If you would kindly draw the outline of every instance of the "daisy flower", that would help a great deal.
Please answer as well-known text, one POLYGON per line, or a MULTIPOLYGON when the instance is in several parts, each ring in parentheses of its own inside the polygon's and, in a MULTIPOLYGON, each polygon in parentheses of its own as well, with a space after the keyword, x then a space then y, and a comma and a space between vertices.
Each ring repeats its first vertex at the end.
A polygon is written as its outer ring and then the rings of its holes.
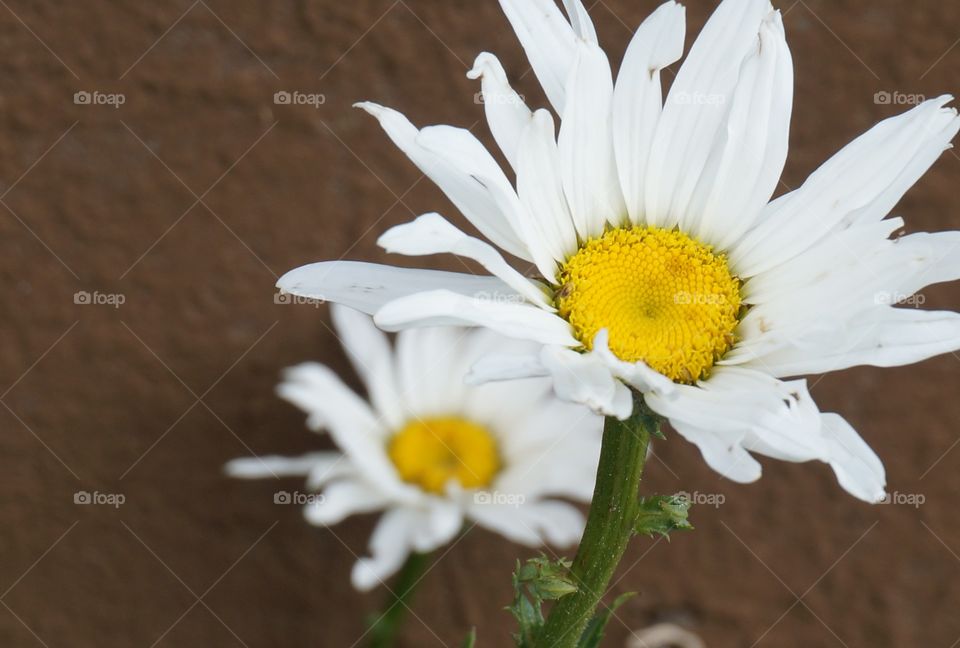
POLYGON ((578 508, 558 498, 589 501, 593 490, 600 446, 602 418, 583 407, 555 400, 548 380, 541 379, 477 386, 464 385, 464 375, 478 358, 509 345, 521 353, 530 343, 502 339, 489 331, 447 327, 404 331, 397 336, 395 349, 368 317, 350 309, 334 306, 332 313, 336 331, 369 396, 369 404, 350 389, 326 366, 312 362, 289 369, 277 393, 308 413, 307 425, 316 432, 327 430, 340 451, 320 452, 294 458, 274 457, 236 459, 227 465, 229 475, 246 478, 305 476, 308 488, 320 495, 304 508, 308 522, 329 527, 354 514, 383 511, 369 544, 371 555, 356 562, 351 577, 355 588, 368 591, 397 571, 411 552, 429 552, 450 542, 466 524, 482 526, 518 543, 535 547, 547 542, 564 548, 578 542, 585 522, 578 508))
POLYGON ((708 465, 733 481, 752 482, 762 474, 754 453, 792 462, 828 462, 844 489, 867 502, 883 498, 886 478, 880 460, 842 416, 818 411, 801 377, 860 365, 901 366, 960 348, 960 315, 895 307, 925 286, 960 278, 960 232, 893 236, 905 222, 887 216, 904 194, 949 146, 960 125, 949 95, 934 99, 872 128, 824 164, 800 187, 772 201, 786 159, 793 98, 793 65, 780 14, 765 0, 723 0, 697 38, 664 99, 659 72, 682 57, 686 12, 676 1, 663 4, 636 30, 615 80, 590 18, 580 0, 564 0, 566 16, 552 0, 499 0, 561 125, 547 108, 532 111, 510 85, 496 56, 482 52, 468 76, 480 80, 490 131, 516 176, 514 184, 471 132, 443 125, 418 129, 397 111, 369 103, 360 104, 490 243, 467 235, 436 213, 387 231, 378 242, 388 251, 413 256, 450 253, 478 261, 492 276, 484 277, 347 262, 318 263, 291 271, 278 282, 283 291, 345 303, 375 315, 375 322, 386 331, 440 324, 479 326, 542 345, 538 352, 521 355, 497 352, 478 362, 470 376, 474 382, 552 375, 557 395, 622 419, 632 414, 631 387, 684 438, 697 445, 708 465), (533 280, 507 263, 497 247, 540 273, 533 280))

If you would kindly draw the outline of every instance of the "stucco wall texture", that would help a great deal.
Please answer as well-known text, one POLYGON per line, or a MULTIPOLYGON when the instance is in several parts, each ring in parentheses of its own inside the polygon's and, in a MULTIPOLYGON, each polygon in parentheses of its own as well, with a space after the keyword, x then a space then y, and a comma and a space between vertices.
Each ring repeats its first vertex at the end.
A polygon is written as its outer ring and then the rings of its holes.
MULTIPOLYGON (((352 562, 365 548, 372 519, 353 519, 329 531, 306 526, 297 507, 274 505, 274 492, 301 488, 297 481, 234 482, 220 468, 231 457, 326 448, 329 442, 305 430, 302 415, 272 394, 282 368, 308 359, 328 363, 357 385, 330 330, 327 309, 274 303, 273 282, 287 269, 319 259, 387 260, 374 241, 386 227, 436 209, 461 224, 462 218, 352 103, 366 98, 399 108, 417 122, 468 126, 490 142, 466 71, 479 51, 495 51, 532 105, 545 104, 497 2, 455 0, 167 0, 150 4, 131 0, 3 0, 0 4, 0 422, 0 646, 353 646, 386 593, 356 594, 347 582, 352 562), (323 94, 322 105, 277 105, 277 91, 323 94), (77 491, 124 496, 118 506, 74 504, 77 491), (91 293, 113 304, 75 304, 80 291, 91 293), (74 102, 77 91, 90 93, 91 103, 74 102)), ((924 505, 865 506, 843 493, 826 466, 765 463, 765 478, 750 487, 731 484, 707 469, 695 448, 669 432, 647 474, 647 491, 722 493, 723 506, 694 508, 695 532, 664 541, 634 541, 612 593, 639 592, 610 625, 609 646, 623 645, 630 631, 662 619, 686 624, 714 646, 953 647, 960 638, 960 516, 956 515, 960 462, 960 356, 948 355, 911 368, 853 370, 810 380, 821 408, 845 414, 886 461, 891 492, 924 496, 924 505)), ((923 0, 787 0, 781 4, 796 65, 796 106, 785 185, 795 187, 831 153, 914 96, 956 91, 960 51, 960 3, 923 0), (899 95, 890 103, 874 100, 879 91, 899 95)), ((515 557, 532 554, 476 529, 433 566, 402 637, 402 646, 455 646, 473 624, 480 627, 480 646, 510 646, 509 575, 515 557)), ((957 228, 960 158, 949 151, 898 208, 910 232, 957 228)), ((612 61, 619 62, 633 30, 658 3, 653 0, 590 0, 591 11, 612 61)), ((960 285, 927 290, 925 308, 957 308, 960 285)), ((689 35, 696 35, 715 2, 689 0, 689 35)), ((416 263, 456 270, 455 260, 431 257, 416 263)))

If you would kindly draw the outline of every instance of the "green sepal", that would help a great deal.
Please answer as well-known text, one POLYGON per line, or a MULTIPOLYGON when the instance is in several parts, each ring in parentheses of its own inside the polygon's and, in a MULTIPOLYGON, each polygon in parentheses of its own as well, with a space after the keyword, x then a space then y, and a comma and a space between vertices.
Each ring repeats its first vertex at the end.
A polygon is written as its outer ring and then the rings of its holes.
POLYGON ((660 440, 666 440, 666 437, 662 431, 662 424, 665 419, 649 408, 642 396, 634 391, 634 411, 630 420, 630 424, 635 427, 646 431, 652 438, 660 440))

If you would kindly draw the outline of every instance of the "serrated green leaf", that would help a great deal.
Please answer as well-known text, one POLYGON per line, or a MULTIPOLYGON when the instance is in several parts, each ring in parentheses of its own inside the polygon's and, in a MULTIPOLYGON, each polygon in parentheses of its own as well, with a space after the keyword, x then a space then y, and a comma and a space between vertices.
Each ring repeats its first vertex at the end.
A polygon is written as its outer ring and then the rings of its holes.
POLYGON ((519 625, 519 632, 514 635, 518 648, 526 648, 533 645, 535 639, 544 622, 541 606, 544 601, 554 601, 578 590, 569 577, 570 561, 565 559, 553 561, 542 555, 537 558, 530 559, 524 564, 517 563, 513 576, 515 595, 513 603, 508 609, 519 625))

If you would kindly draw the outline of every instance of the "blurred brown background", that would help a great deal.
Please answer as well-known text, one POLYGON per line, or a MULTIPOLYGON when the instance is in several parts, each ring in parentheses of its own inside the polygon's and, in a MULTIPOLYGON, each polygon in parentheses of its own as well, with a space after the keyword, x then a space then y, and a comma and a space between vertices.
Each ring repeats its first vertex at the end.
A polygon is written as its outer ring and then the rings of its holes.
MULTIPOLYGON (((0 646, 351 646, 360 638, 366 613, 380 605, 385 591, 360 596, 347 583, 354 554, 363 553, 372 520, 356 519, 330 530, 309 528, 295 507, 274 505, 273 492, 300 488, 298 482, 232 482, 221 475, 222 463, 239 455, 301 452, 327 443, 304 430, 301 414, 272 396, 278 373, 286 365, 313 358, 347 370, 323 309, 273 303, 276 275, 305 262, 339 257, 385 260, 374 240, 387 227, 434 208, 460 218, 352 102, 369 98, 402 109, 417 123, 472 125, 489 142, 466 70, 481 50, 495 51, 531 104, 544 104, 520 49, 494 1, 456 0, 182 0, 148 3, 125 0, 0 0, 0 395, 0 604, 0 646), (319 107, 274 104, 277 91, 323 93, 319 107), (78 491, 124 496, 121 507, 74 504, 78 491), (74 303, 81 290, 122 305, 74 303)), ((865 506, 842 493, 826 466, 766 463, 766 477, 752 487, 730 484, 707 469, 694 448, 675 436, 659 446, 645 487, 651 492, 697 491, 725 495, 724 505, 694 510, 695 532, 667 542, 635 541, 615 590, 639 592, 611 624, 608 646, 622 646, 630 630, 665 618, 690 626, 715 646, 953 647, 960 638, 960 519, 957 513, 960 358, 953 355, 902 370, 855 370, 811 381, 822 409, 846 415, 886 461, 891 492, 925 497, 924 505, 865 506)), ((786 184, 796 186, 829 154, 885 116, 906 108, 874 101, 876 92, 934 95, 956 89, 960 4, 891 0, 791 0, 781 3, 797 67, 796 110, 786 184)), ((477 530, 432 568, 405 633, 403 646, 456 646, 471 624, 480 626, 480 646, 509 646, 509 571, 520 550, 477 530)), ((898 209, 912 231, 957 228, 959 158, 949 152, 898 209)), ((619 61, 633 29, 658 3, 652 0, 593 0, 591 11, 612 61, 619 61)), ((960 285, 928 290, 926 308, 958 307, 960 285)), ((715 2, 690 0, 689 34, 696 34, 715 2)))

